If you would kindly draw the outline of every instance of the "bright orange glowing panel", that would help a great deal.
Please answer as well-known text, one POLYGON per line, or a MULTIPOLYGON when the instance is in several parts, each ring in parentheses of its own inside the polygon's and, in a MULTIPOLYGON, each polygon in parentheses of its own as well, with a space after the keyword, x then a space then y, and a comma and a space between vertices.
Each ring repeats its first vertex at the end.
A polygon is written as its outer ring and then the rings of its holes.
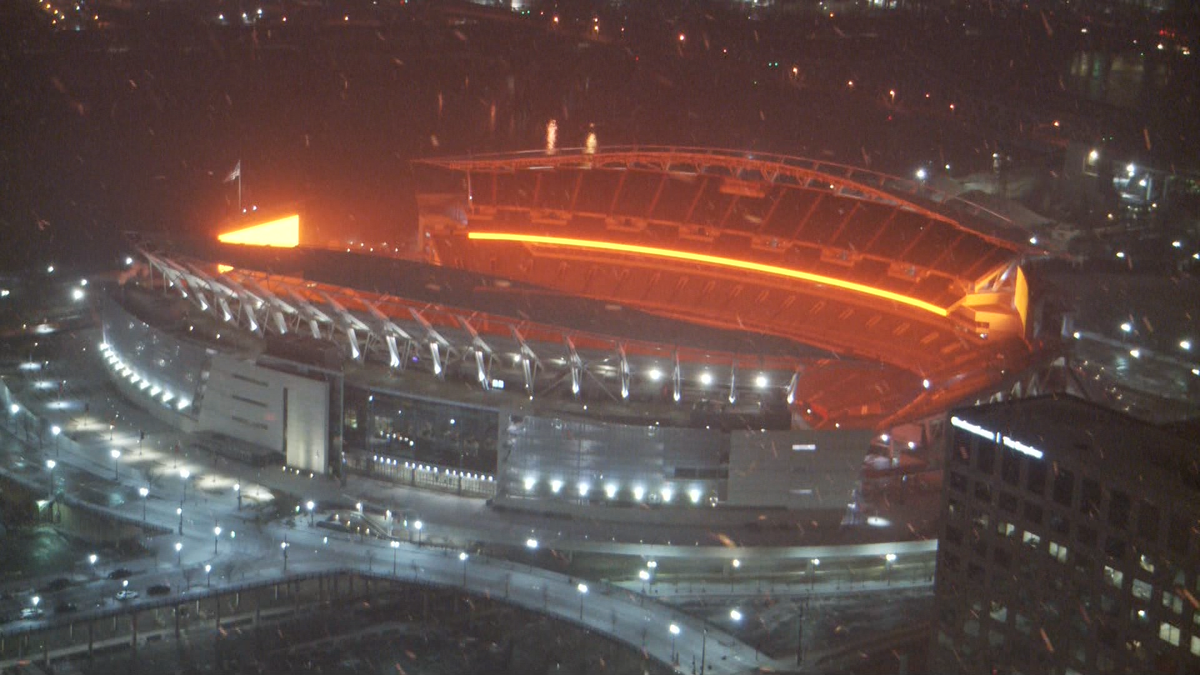
POLYGON ((218 274, 224 274, 228 272, 233 271, 234 268, 232 266, 224 264, 217 264, 217 268, 218 274))
POLYGON ((750 261, 678 250, 603 241, 514 233, 470 232, 467 237, 472 240, 509 242, 636 254, 653 257, 693 262, 716 266, 750 271, 826 285, 861 294, 894 301, 944 317, 949 315, 946 309, 916 298, 875 287, 818 274, 750 261))
POLYGON ((284 247, 297 247, 299 243, 299 216, 296 214, 218 235, 218 240, 223 243, 259 246, 284 247))

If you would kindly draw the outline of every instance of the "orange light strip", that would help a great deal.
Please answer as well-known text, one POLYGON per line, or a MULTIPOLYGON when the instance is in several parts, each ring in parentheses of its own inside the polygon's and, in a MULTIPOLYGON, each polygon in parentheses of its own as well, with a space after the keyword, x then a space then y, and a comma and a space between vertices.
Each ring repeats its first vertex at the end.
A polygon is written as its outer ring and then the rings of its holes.
POLYGON ((469 240, 509 242, 636 254, 751 271, 826 285, 857 293, 894 301, 944 317, 948 316, 948 310, 922 300, 876 287, 818 274, 744 260, 677 250, 604 241, 527 234, 486 232, 471 232, 467 235, 469 240))

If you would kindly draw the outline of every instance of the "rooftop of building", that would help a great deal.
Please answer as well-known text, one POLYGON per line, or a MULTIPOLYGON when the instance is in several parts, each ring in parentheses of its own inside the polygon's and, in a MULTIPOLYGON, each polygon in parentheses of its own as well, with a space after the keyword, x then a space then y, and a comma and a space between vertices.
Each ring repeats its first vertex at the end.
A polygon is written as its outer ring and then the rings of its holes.
POLYGON ((1028 450, 1044 452, 1044 460, 1075 466, 1091 466, 1096 470, 1151 486, 1155 490, 1183 491, 1194 496, 1200 492, 1200 446, 1194 438, 1184 437, 1168 429, 1150 424, 1083 399, 1068 395, 1053 395, 988 404, 954 410, 952 415, 981 427, 977 432, 999 433, 1025 446, 1028 450))

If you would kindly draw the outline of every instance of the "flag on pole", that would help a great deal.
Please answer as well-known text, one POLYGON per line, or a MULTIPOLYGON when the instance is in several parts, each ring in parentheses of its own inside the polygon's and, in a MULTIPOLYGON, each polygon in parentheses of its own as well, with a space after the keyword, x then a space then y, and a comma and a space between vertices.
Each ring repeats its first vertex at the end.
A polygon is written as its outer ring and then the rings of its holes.
POLYGON ((239 159, 232 171, 228 174, 224 180, 225 183, 240 179, 241 173, 241 164, 239 159))

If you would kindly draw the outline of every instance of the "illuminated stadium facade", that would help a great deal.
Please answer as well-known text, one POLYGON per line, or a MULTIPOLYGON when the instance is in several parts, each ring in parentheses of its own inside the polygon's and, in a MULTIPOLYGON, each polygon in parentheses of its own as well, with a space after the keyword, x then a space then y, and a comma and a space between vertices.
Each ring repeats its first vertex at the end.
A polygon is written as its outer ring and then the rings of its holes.
POLYGON ((618 149, 600 153, 561 151, 421 161, 417 172, 441 187, 421 192, 417 252, 382 243, 310 242, 298 217, 287 217, 220 235, 220 242, 138 242, 143 285, 186 309, 187 333, 210 326, 207 344, 188 346, 196 335, 165 331, 139 309, 108 302, 105 315, 106 343, 118 382, 134 374, 172 397, 151 406, 182 428, 213 431, 277 451, 296 469, 361 471, 413 484, 504 499, 775 505, 801 509, 844 510, 867 448, 880 430, 932 417, 949 406, 990 392, 1038 360, 1038 303, 1031 303, 1021 263, 1031 251, 1020 232, 996 215, 902 179, 806 160, 708 150, 618 149), (300 409, 306 426, 291 430, 300 409), (155 359, 163 344, 176 353, 155 359))

